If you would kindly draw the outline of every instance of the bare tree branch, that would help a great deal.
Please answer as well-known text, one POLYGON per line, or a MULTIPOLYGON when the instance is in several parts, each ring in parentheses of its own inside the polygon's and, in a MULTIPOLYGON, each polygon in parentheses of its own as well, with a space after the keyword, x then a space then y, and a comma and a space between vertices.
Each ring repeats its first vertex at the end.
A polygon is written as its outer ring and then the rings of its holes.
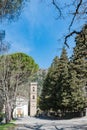
MULTIPOLYGON (((73 24, 77 15, 82 13, 85 13, 86 15, 87 11, 86 12, 87 8, 85 6, 84 10, 81 10, 82 12, 80 12, 80 9, 82 9, 83 4, 82 6, 83 3, 84 5, 83 0, 79 0, 75 1, 75 0, 70 4, 67 6, 69 6, 73 5, 74 7, 75 4, 75 9, 75 12, 73 14, 73 18, 72 16, 71 22, 68 29, 69 29, 69 34, 65 36, 64 43, 69 49, 69 46, 67 42, 68 38, 70 38, 72 35, 77 34, 81 34, 81 32, 75 30, 71 32, 70 31, 73 24), (75 3, 77 2, 76 6, 75 3), (83 11, 84 11, 85 12, 83 12, 83 11)), ((62 10, 57 3, 56 0, 52 0, 52 3, 58 11, 59 13, 59 17, 62 16, 62 10)), ((85 42, 85 38, 84 36, 84 40, 85 42)), ((65 6, 66 6, 66 5, 65 4, 65 6)))
POLYGON ((69 26, 69 32, 71 28, 71 27, 73 24, 77 14, 78 14, 79 10, 80 7, 83 1, 84 0, 80 0, 78 4, 77 5, 76 9, 74 13, 74 15, 71 22, 69 26))
POLYGON ((52 3, 58 11, 59 13, 59 17, 63 15, 62 14, 61 10, 55 1, 56 0, 52 0, 52 3))
POLYGON ((76 30, 73 31, 67 35, 66 34, 64 43, 69 49, 69 45, 67 43, 68 37, 69 39, 72 35, 76 34, 80 34, 82 32, 74 31, 76 30))

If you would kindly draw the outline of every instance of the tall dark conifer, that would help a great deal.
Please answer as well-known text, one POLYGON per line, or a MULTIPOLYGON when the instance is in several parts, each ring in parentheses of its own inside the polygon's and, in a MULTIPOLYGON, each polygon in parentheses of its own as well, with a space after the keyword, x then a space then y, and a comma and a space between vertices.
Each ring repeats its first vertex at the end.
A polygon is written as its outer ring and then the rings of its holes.
POLYGON ((76 47, 74 49, 73 62, 75 66, 74 67, 76 68, 74 68, 76 71, 78 75, 77 75, 80 80, 83 79, 81 80, 87 81, 87 76, 86 78, 87 72, 87 25, 85 25, 82 30, 80 34, 78 35, 77 36, 75 40, 76 42, 76 47))
POLYGON ((69 82, 70 88, 69 86, 70 94, 70 106, 69 110, 72 112, 76 111, 74 112, 80 112, 84 109, 85 105, 85 100, 86 102, 85 97, 83 91, 83 87, 80 80, 79 80, 77 76, 77 72, 73 69, 73 65, 71 63, 70 67, 71 67, 69 70, 69 82))
POLYGON ((59 60, 58 57, 55 57, 48 72, 47 76, 44 83, 41 97, 41 101, 40 103, 41 109, 45 109, 46 111, 46 109, 55 111, 56 113, 59 110, 63 111, 68 109, 69 101, 69 91, 68 93, 69 88, 67 87, 69 87, 68 80, 68 60, 67 53, 65 48, 62 49, 62 53, 59 60))
POLYGON ((70 80, 69 82, 71 90, 71 103, 73 107, 72 106, 73 110, 75 110, 80 111, 85 108, 86 104, 86 99, 85 88, 87 87, 86 83, 87 85, 87 25, 85 25, 82 30, 80 34, 78 35, 77 36, 75 40, 76 42, 76 47, 74 49, 74 53, 72 57, 72 62, 70 64, 70 80))
POLYGON ((68 109, 69 105, 69 91, 68 76, 68 63, 69 61, 68 60, 67 53, 65 48, 63 48, 62 51, 62 53, 60 57, 59 70, 60 76, 59 74, 58 83, 58 96, 59 100, 58 104, 59 104, 61 112, 62 111, 66 111, 68 109))
POLYGON ((55 101, 56 101, 55 97, 56 93, 55 89, 55 85, 57 81, 57 79, 58 75, 57 77, 58 73, 57 74, 56 69, 58 65, 59 60, 57 56, 56 56, 53 61, 50 68, 49 67, 48 73, 44 82, 41 96, 40 101, 40 108, 43 110, 48 110, 53 109, 54 106, 56 106, 55 101))

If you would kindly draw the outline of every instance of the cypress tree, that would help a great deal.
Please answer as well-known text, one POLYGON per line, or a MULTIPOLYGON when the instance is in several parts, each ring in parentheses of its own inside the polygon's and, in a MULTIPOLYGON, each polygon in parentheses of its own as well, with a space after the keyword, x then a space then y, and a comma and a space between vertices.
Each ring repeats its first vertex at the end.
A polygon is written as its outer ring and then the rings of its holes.
POLYGON ((85 97, 83 91, 81 81, 82 83, 82 81, 78 79, 77 74, 78 73, 74 70, 72 65, 70 65, 71 67, 69 71, 69 82, 70 88, 69 86, 70 96, 70 107, 69 111, 74 112, 81 112, 83 109, 85 105, 85 97))
POLYGON ((69 105, 69 90, 68 75, 68 62, 69 64, 67 53, 65 48, 63 48, 62 51, 62 53, 60 57, 59 70, 60 76, 59 74, 58 81, 58 95, 57 93, 59 100, 59 102, 58 103, 60 107, 60 110, 64 112, 65 111, 68 109, 69 105))
POLYGON ((71 91, 71 101, 72 109, 76 111, 82 111, 86 106, 86 99, 85 88, 87 87, 86 83, 87 85, 87 25, 85 25, 82 30, 80 34, 78 35, 77 36, 75 40, 76 41, 76 45, 74 49, 74 53, 72 57, 72 60, 70 64, 70 70, 69 73, 70 71, 69 75, 70 73, 70 78, 69 82, 71 91))
POLYGON ((57 57, 55 57, 48 72, 47 76, 44 83, 42 92, 40 105, 42 109, 46 109, 55 111, 56 113, 59 110, 63 111, 68 109, 69 101, 69 94, 68 89, 69 91, 68 86, 69 86, 68 81, 68 60, 67 53, 65 48, 62 49, 62 55, 61 53, 60 59, 57 57))
POLYGON ((53 61, 50 68, 49 67, 48 73, 45 79, 43 86, 42 93, 40 99, 40 108, 43 110, 48 110, 53 109, 54 106, 56 106, 55 101, 56 101, 56 97, 55 94, 56 96, 55 86, 57 79, 57 77, 58 73, 56 73, 56 69, 58 65, 59 60, 57 56, 56 56, 53 61))

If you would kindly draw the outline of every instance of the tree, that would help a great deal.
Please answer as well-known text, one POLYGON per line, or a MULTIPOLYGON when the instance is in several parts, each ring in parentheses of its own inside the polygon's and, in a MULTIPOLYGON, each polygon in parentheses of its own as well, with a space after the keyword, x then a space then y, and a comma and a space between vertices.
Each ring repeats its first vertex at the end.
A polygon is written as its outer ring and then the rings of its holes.
POLYGON ((60 110, 64 112, 64 111, 68 110, 69 104, 69 96, 70 98, 69 92, 68 77, 68 63, 69 63, 66 50, 64 47, 62 50, 62 53, 60 57, 59 68, 59 73, 60 73, 57 83, 58 81, 58 93, 59 103, 58 101, 60 108, 60 110))
MULTIPOLYGON (((17 19, 20 15, 25 4, 28 0, 0 0, 0 19, 1 21, 0 22, 2 23, 2 20, 6 22, 6 20, 11 22, 12 21, 17 20, 17 19)), ((2 53, 1 50, 2 46, 5 52, 5 49, 8 49, 5 47, 9 47, 4 44, 8 43, 5 41, 6 42, 2 42, 3 39, 1 38, 5 38, 5 30, 1 30, 0 33, 0 53, 2 53)))
POLYGON ((41 98, 41 108, 44 110, 49 110, 51 109, 55 111, 56 112, 60 109, 63 115, 66 112, 79 112, 81 113, 87 105, 87 25, 85 25, 82 29, 80 33, 80 34, 77 35, 75 39, 76 43, 76 45, 74 49, 74 52, 72 56, 70 61, 68 61, 67 53, 65 48, 62 49, 62 53, 59 59, 55 58, 49 70, 46 78, 44 82, 41 98), (85 41, 84 39, 85 37, 85 41))
POLYGON ((67 87, 69 87, 68 82, 68 59, 67 54, 65 48, 63 48, 62 53, 60 59, 57 58, 59 57, 55 57, 51 66, 49 70, 46 78, 44 84, 41 97, 42 104, 40 105, 42 105, 41 108, 43 109, 52 110, 56 112, 59 110, 66 110, 68 108, 69 100, 69 96, 68 92, 69 88, 67 87))
MULTIPOLYGON (((40 99, 40 108, 43 110, 50 110, 51 109, 53 104, 52 103, 54 102, 51 102, 55 100, 50 100, 51 98, 51 93, 52 95, 51 91, 52 93, 52 88, 54 84, 56 79, 53 78, 54 75, 53 74, 56 69, 58 62, 58 57, 56 56, 53 61, 50 68, 49 69, 46 77, 43 84, 43 87, 40 99)), ((54 94, 53 96, 55 96, 54 94)))
POLYGON ((69 82, 71 91, 71 101, 72 109, 76 111, 81 111, 85 108, 87 104, 86 105, 87 100, 86 97, 87 99, 85 92, 86 90, 85 89, 87 86, 87 59, 86 61, 87 53, 87 26, 85 25, 79 35, 77 35, 75 41, 76 41, 76 45, 74 49, 74 53, 72 57, 72 59, 70 63, 70 68, 69 73, 70 77, 69 80, 70 78, 69 82), (85 36, 85 41, 84 39, 85 36))
POLYGON ((24 6, 24 5, 27 0, 0 0, 0 18, 3 19, 1 18, 5 19, 12 20, 17 17, 19 17, 20 14, 22 9, 24 6))
POLYGON ((86 105, 86 98, 83 92, 83 90, 81 84, 80 86, 81 82, 77 77, 77 75, 76 71, 71 68, 71 70, 69 72, 70 77, 69 78, 69 82, 70 88, 69 86, 70 96, 70 106, 69 111, 72 112, 82 112, 84 109, 86 105))
POLYGON ((32 57, 27 56, 26 54, 20 53, 16 53, 14 54, 8 55, 4 55, 0 57, 0 80, 1 78, 0 83, 0 89, 2 90, 5 105, 6 118, 6 122, 9 122, 11 119, 11 114, 13 111, 15 107, 15 102, 17 94, 17 92, 19 85, 21 85, 26 82, 28 82, 29 76, 30 76, 35 72, 38 70, 38 66, 34 61, 32 58, 32 57))
POLYGON ((87 25, 85 25, 82 29, 82 30, 78 36, 77 34, 76 41, 76 47, 74 49, 74 54, 72 60, 73 58, 74 68, 76 70, 78 79, 81 81, 82 81, 82 85, 83 87, 86 86, 87 78, 86 79, 87 75, 87 25), (84 39, 85 37, 85 41, 84 39))
POLYGON ((86 54, 87 50, 86 44, 87 44, 86 40, 87 36, 86 38, 87 32, 86 34, 87 29, 85 25, 81 32, 81 34, 77 35, 76 40, 76 46, 74 49, 74 53, 71 60, 69 62, 67 55, 66 49, 64 48, 63 47, 62 52, 60 58, 55 57, 48 72, 46 79, 45 79, 42 91, 41 98, 40 106, 42 110, 48 110, 46 111, 52 110, 56 112, 57 113, 59 109, 62 113, 62 115, 66 114, 66 112, 79 112, 81 113, 83 111, 87 104, 87 95, 85 92, 87 89, 87 52, 86 54), (83 45, 84 40, 83 36, 85 36, 85 42, 83 45))
POLYGON ((3 101, 4 103, 3 94, 1 90, 0 89, 0 114, 2 112, 3 108, 3 101))
POLYGON ((80 33, 80 34, 77 35, 75 39, 76 45, 75 49, 74 50, 75 54, 74 52, 74 59, 78 58, 76 57, 83 58, 86 62, 87 54, 87 50, 86 52, 87 44, 87 25, 84 25, 80 33), (80 51, 77 50, 82 50, 80 51))

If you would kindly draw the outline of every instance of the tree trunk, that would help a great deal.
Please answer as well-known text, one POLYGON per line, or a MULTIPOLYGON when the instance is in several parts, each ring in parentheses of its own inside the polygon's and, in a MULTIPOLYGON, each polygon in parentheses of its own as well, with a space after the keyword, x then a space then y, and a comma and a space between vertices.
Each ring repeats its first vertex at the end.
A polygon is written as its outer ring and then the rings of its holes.
POLYGON ((13 114, 14 109, 11 109, 11 119, 13 120, 14 119, 13 114))
POLYGON ((5 119, 6 123, 9 123, 11 120, 11 108, 9 103, 6 103, 5 108, 5 119))
POLYGON ((9 116, 8 105, 6 103, 5 108, 5 119, 6 123, 9 123, 9 116))

